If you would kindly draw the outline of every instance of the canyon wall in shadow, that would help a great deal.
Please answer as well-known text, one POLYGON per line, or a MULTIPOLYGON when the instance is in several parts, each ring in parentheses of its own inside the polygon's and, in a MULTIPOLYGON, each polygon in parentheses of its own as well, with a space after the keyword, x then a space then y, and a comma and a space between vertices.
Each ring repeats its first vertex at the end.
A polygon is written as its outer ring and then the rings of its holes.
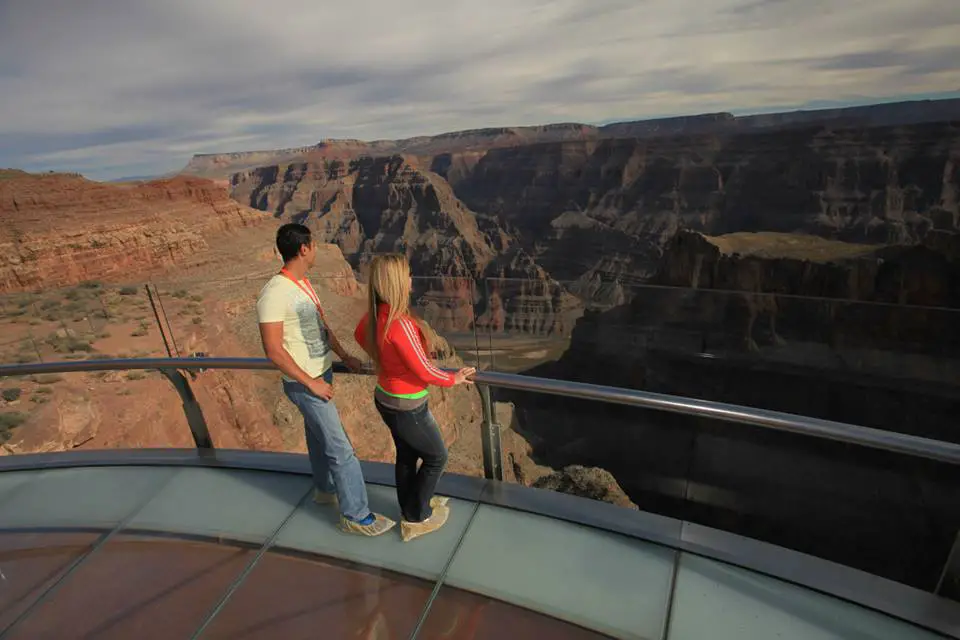
MULTIPOLYGON (((934 231, 918 246, 875 246, 843 243, 806 236, 744 233, 715 237, 685 231, 671 240, 650 285, 636 288, 628 303, 603 311, 588 311, 576 324, 568 350, 558 360, 528 370, 530 375, 623 387, 788 412, 960 443, 955 411, 960 401, 960 345, 955 328, 960 317, 958 236, 934 231)), ((845 444, 725 422, 525 393, 500 393, 497 398, 513 404, 517 428, 534 444, 533 457, 538 463, 556 467, 578 464, 608 469, 638 507, 725 529, 828 558, 930 590, 935 584, 960 524, 953 505, 960 499, 960 469, 845 444)))

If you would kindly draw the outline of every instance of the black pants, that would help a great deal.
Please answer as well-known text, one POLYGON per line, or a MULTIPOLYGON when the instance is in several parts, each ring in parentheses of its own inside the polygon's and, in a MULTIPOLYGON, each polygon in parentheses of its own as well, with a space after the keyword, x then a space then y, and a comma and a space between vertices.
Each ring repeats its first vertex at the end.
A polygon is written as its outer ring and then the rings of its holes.
POLYGON ((430 502, 447 461, 447 453, 438 424, 430 412, 427 403, 414 410, 402 411, 386 407, 377 402, 376 407, 391 432, 396 448, 396 463, 395 467, 397 496, 403 518, 410 522, 419 522, 432 516, 430 502))

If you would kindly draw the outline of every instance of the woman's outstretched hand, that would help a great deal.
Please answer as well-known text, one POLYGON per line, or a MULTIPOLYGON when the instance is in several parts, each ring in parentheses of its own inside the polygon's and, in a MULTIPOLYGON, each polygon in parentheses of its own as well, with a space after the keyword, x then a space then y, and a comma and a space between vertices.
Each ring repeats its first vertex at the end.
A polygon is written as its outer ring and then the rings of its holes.
POLYGON ((456 373, 454 375, 455 384, 473 384, 473 381, 468 379, 468 378, 476 373, 476 368, 472 367, 463 367, 456 373))

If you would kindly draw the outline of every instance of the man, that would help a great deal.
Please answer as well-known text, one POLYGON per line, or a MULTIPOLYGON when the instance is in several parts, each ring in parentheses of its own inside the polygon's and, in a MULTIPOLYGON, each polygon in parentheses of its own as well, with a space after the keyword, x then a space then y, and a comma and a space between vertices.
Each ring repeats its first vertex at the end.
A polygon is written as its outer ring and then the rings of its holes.
POLYGON ((257 303, 258 320, 265 354, 283 372, 283 389, 287 396, 303 415, 308 452, 315 485, 314 501, 323 504, 340 504, 340 529, 346 532, 369 536, 378 536, 390 530, 396 523, 390 519, 370 511, 362 471, 352 446, 345 433, 333 400, 332 351, 352 370, 359 371, 362 362, 345 351, 327 324, 317 294, 305 276, 315 262, 317 247, 308 228, 298 224, 285 224, 278 230, 276 244, 284 263, 283 269, 262 288, 257 303))

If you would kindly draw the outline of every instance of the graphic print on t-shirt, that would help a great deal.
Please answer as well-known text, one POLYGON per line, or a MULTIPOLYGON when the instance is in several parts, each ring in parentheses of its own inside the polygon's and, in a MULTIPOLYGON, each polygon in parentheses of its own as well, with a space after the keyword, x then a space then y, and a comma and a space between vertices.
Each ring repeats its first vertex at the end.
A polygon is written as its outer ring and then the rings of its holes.
POLYGON ((312 302, 301 299, 294 300, 295 310, 299 323, 301 332, 310 358, 321 358, 327 355, 330 351, 327 328, 321 319, 316 307, 312 302))

